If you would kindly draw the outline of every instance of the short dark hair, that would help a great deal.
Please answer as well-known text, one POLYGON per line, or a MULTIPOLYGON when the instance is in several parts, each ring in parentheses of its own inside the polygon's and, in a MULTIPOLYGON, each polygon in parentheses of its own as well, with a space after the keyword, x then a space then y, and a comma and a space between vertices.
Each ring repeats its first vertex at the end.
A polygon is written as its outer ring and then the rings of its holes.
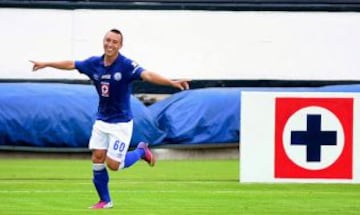
POLYGON ((122 35, 121 31, 115 28, 111 29, 110 32, 111 32, 122 35))
POLYGON ((121 44, 123 41, 123 35, 120 30, 119 30, 115 28, 111 29, 110 32, 117 34, 119 34, 121 37, 121 44))

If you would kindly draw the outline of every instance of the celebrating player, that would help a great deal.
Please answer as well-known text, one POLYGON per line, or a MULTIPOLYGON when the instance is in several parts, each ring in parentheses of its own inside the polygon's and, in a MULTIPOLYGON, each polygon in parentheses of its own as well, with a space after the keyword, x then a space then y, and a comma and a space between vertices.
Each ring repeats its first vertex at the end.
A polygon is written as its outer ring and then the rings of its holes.
POLYGON ((149 149, 147 143, 140 142, 135 150, 127 152, 128 150, 133 131, 133 117, 130 105, 131 86, 131 82, 135 80, 144 80, 155 84, 171 86, 183 90, 189 89, 188 80, 170 80, 154 72, 146 70, 133 61, 118 52, 122 47, 123 35, 118 29, 113 29, 105 34, 103 41, 104 54, 101 56, 94 56, 82 61, 69 61, 47 62, 31 61, 33 64, 33 71, 48 67, 64 70, 71 70, 76 69, 80 72, 88 76, 93 82, 99 96, 99 100, 97 117, 93 127, 89 143, 89 147, 92 151, 93 175, 93 182, 100 199, 97 203, 89 208, 98 209, 109 208, 113 207, 108 186, 109 178, 106 166, 111 170, 115 171, 132 166, 136 162, 141 159, 145 160, 150 166, 155 166, 155 157, 149 149))

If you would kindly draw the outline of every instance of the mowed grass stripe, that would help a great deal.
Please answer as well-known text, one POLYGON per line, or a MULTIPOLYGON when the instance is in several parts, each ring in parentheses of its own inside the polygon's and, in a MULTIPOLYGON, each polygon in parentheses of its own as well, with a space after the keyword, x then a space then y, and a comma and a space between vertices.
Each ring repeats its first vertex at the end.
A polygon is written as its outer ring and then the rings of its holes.
POLYGON ((91 182, 92 174, 90 161, 82 160, 0 160, 0 214, 14 215, 77 214, 115 214, 144 215, 178 215, 187 214, 191 215, 234 214, 335 214, 358 214, 360 207, 360 189, 358 185, 349 184, 239 184, 239 164, 237 160, 220 161, 216 160, 192 161, 160 161, 156 167, 150 168, 143 162, 125 171, 110 173, 110 186, 112 198, 114 202, 114 209, 102 211, 92 211, 86 208, 97 200, 97 195, 91 182))
MULTIPOLYGON (((196 190, 192 190, 114 190, 110 193, 135 193, 139 194, 158 193, 180 193, 178 194, 185 193, 196 193, 200 192, 211 195, 214 194, 249 194, 249 191, 237 190, 210 190, 212 191, 196 190)), ((69 193, 67 194, 76 193, 94 193, 94 191, 78 190, 56 190, 50 189, 52 190, 0 190, 0 194, 13 194, 17 195, 19 193, 29 194, 42 193, 69 193)), ((316 195, 325 195, 334 194, 339 196, 350 196, 357 197, 360 195, 357 193, 350 193, 330 192, 325 191, 321 192, 316 192, 316 195)), ((278 194, 288 195, 288 193, 305 195, 309 194, 314 195, 305 190, 304 192, 298 191, 286 192, 282 191, 269 191, 269 195, 278 194)), ((252 194, 260 194, 267 195, 264 191, 257 190, 259 191, 251 191, 252 194)))

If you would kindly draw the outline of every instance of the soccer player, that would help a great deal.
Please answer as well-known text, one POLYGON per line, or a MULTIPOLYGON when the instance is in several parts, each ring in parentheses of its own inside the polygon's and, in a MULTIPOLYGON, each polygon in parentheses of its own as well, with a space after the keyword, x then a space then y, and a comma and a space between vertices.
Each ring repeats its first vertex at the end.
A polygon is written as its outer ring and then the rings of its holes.
POLYGON ((189 89, 189 85, 188 80, 170 80, 154 72, 146 70, 130 59, 126 57, 119 52, 123 44, 123 34, 117 29, 113 29, 106 33, 103 39, 103 44, 104 54, 101 56, 94 56, 82 61, 66 61, 48 62, 32 61, 34 71, 48 67, 64 70, 71 70, 75 69, 89 77, 93 82, 96 88, 99 98, 97 117, 92 129, 92 132, 89 143, 89 147, 92 151, 93 175, 93 182, 97 191, 100 200, 89 208, 96 209, 111 208, 113 207, 108 186, 109 180, 107 169, 115 171, 129 167, 141 159, 145 161, 151 166, 155 166, 155 158, 149 148, 147 143, 141 142, 137 145, 136 149, 132 151, 128 151, 133 131, 133 117, 130 105, 130 97, 132 89, 131 82, 135 80, 142 80, 161 85, 171 86, 183 90, 189 89))

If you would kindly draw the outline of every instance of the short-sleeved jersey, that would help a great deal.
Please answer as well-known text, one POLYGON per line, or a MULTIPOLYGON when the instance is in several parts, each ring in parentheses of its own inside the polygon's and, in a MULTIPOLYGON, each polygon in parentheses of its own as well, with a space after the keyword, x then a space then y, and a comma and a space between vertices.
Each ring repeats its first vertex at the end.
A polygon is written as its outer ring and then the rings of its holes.
POLYGON ((132 91, 132 81, 141 79, 141 73, 145 70, 138 65, 138 64, 122 55, 119 55, 112 65, 108 66, 104 66, 104 56, 95 56, 82 61, 75 61, 75 67, 79 72, 88 76, 93 82, 99 96, 99 102, 97 115, 97 119, 110 123, 125 122, 132 120, 133 116, 130 105, 130 98, 132 91))

